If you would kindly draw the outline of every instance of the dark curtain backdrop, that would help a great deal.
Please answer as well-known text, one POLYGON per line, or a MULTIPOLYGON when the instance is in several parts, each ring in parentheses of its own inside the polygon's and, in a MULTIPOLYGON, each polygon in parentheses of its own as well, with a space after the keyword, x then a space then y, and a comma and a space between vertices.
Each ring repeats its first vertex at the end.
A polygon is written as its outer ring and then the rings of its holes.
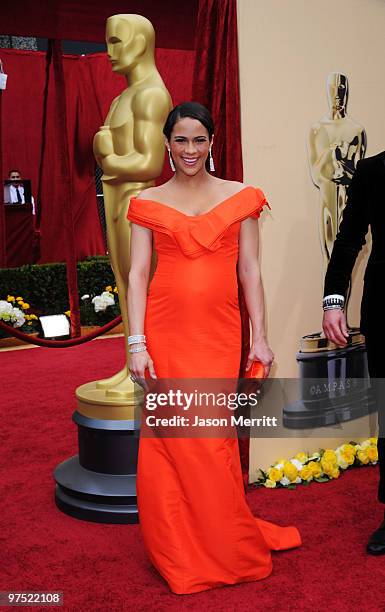
POLYGON ((227 179, 243 181, 243 173, 240 120, 239 75, 237 35, 237 23, 236 0, 200 0, 196 31, 196 56, 194 68, 192 94, 194 99, 201 102, 211 110, 216 128, 213 146, 213 153, 217 170, 216 174, 227 179))
POLYGON ((55 39, 80 41, 105 42, 105 27, 106 19, 111 15, 123 13, 134 13, 143 15, 151 21, 156 31, 156 46, 160 48, 177 49, 194 49, 194 38, 198 0, 63 0, 45 0, 41 1, 33 0, 1 0, 0 20, 2 33, 21 36, 32 36, 55 39))

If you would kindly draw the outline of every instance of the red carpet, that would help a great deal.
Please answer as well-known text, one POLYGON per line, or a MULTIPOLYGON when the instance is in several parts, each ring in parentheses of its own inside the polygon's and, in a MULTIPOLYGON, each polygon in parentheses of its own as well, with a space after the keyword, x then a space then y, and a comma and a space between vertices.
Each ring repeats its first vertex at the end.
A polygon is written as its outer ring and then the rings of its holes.
MULTIPOLYGON (((379 612, 385 609, 385 557, 374 558, 365 554, 366 539, 382 520, 382 509, 376 501, 377 469, 370 467, 352 470, 334 482, 300 487, 296 491, 253 489, 247 496, 254 514, 281 524, 296 524, 302 533, 303 545, 300 549, 274 554, 274 572, 267 580, 217 589, 192 595, 179 596, 170 593, 166 584, 152 567, 143 551, 138 525, 117 526, 89 523, 70 518, 57 510, 54 501, 53 470, 58 463, 77 452, 77 432, 71 418, 75 405, 74 392, 77 385, 114 373, 123 362, 123 339, 95 340, 80 347, 65 349, 35 349, 0 353, 2 385, 2 424, 0 436, 2 450, 0 564, 1 569, 0 590, 35 591, 61 590, 64 594, 64 611, 161 611, 165 610, 248 611, 351 611, 379 612)), ((28 610, 58 609, 29 607, 28 610)))

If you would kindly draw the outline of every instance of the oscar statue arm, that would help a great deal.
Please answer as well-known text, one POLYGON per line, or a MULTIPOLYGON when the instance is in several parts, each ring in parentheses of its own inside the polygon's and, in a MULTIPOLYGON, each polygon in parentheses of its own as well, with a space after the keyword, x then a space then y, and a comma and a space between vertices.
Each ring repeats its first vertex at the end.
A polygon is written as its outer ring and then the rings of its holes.
POLYGON ((363 128, 359 135, 359 145, 357 149, 355 163, 356 161, 355 166, 357 166, 358 161, 364 158, 366 150, 367 144, 367 140, 366 133, 364 129, 363 128))
POLYGON ((102 167, 104 158, 109 155, 113 153, 113 146, 112 137, 109 124, 112 115, 119 101, 119 96, 113 100, 110 107, 109 112, 105 120, 104 125, 100 127, 99 131, 95 135, 93 141, 93 150, 95 158, 99 166, 102 167))
POLYGON ((347 202, 343 212, 342 220, 333 247, 325 278, 324 289, 324 296, 335 294, 346 296, 353 268, 358 254, 366 242, 366 236, 369 225, 369 215, 367 198, 365 184, 365 172, 362 167, 362 161, 358 161, 356 170, 347 191, 347 202))
POLYGON ((332 149, 328 141, 323 137, 322 128, 319 124, 314 124, 309 131, 307 141, 308 154, 311 176, 314 184, 319 187, 326 177, 324 175, 323 170, 326 163, 330 161, 332 153, 332 149), (325 145, 321 148, 320 144, 325 145))
POLYGON ((120 95, 119 95, 115 98, 114 98, 110 106, 109 111, 105 119, 104 124, 104 125, 109 127, 112 116, 118 104, 120 99, 120 95))
POLYGON ((110 176, 117 176, 121 179, 135 181, 145 181, 152 180, 161 173, 164 159, 164 138, 162 130, 170 108, 170 101, 167 91, 158 86, 141 90, 135 96, 132 102, 132 109, 134 117, 134 127, 133 138, 134 150, 127 155, 118 155, 113 152, 109 153, 103 160, 103 172, 110 176))

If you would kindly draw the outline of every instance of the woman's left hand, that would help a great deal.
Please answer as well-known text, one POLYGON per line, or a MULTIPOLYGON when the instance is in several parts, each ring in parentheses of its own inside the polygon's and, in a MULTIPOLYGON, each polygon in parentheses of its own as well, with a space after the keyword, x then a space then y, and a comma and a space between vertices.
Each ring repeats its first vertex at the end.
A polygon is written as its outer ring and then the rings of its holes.
POLYGON ((274 355, 269 346, 266 339, 264 337, 263 339, 255 340, 251 345, 246 365, 246 372, 250 369, 253 361, 260 361, 264 366, 264 377, 267 378, 269 374, 271 366, 274 360, 274 355))

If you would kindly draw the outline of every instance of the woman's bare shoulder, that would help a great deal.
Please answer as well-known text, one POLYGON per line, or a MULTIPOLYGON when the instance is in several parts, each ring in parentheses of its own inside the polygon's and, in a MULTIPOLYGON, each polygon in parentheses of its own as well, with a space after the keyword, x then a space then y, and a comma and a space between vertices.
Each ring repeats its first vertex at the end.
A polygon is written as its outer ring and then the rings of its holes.
POLYGON ((164 193, 166 193, 165 185, 159 185, 161 186, 151 187, 147 188, 143 190, 138 194, 137 199, 157 199, 161 198, 164 193))
POLYGON ((153 192, 157 189, 153 187, 152 187, 145 189, 139 193, 136 197, 136 199, 150 199, 156 195, 157 194, 153 192))
POLYGON ((218 179, 221 183, 221 185, 219 185, 223 191, 223 193, 227 196, 231 196, 244 189, 247 187, 251 187, 255 188, 252 185, 237 181, 226 180, 218 179))

